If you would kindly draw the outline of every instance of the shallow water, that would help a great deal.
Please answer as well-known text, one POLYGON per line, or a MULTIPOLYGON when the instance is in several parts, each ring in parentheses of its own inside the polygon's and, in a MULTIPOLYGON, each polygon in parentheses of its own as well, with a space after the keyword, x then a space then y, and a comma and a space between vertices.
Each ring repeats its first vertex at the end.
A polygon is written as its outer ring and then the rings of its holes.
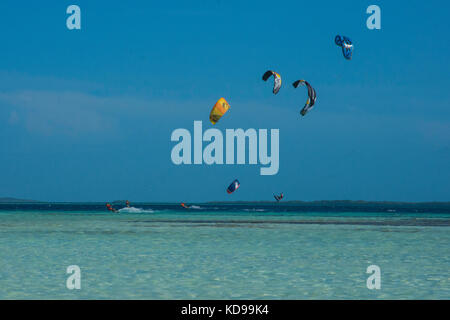
POLYGON ((21 210, 19 206, 13 210, 0 208, 0 299, 450 299, 450 213, 344 212, 275 212, 268 208, 229 208, 225 211, 208 208, 193 210, 146 208, 147 212, 113 214, 90 208, 64 210, 60 208, 44 210, 40 208, 21 210), (66 289, 66 267, 77 264, 81 269, 81 290, 66 289), (370 290, 366 288, 367 267, 374 264, 381 268, 381 290, 370 290))

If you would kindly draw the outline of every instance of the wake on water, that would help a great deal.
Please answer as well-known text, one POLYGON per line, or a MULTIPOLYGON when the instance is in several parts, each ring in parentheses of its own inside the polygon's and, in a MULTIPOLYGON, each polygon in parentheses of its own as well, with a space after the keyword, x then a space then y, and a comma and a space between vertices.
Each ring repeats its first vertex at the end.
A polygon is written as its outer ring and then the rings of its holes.
POLYGON ((154 213, 154 211, 150 209, 145 210, 140 208, 130 207, 124 207, 126 208, 119 209, 118 212, 121 213, 154 213))

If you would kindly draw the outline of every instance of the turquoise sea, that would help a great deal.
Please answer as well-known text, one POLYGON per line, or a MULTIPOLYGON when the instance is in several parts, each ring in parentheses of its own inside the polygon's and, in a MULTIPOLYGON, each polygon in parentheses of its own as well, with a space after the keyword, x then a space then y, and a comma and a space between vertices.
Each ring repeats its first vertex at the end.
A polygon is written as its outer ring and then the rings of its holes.
POLYGON ((257 204, 198 204, 187 210, 176 204, 132 204, 133 208, 114 213, 108 212, 103 204, 19 204, 15 205, 0 205, 0 299, 450 299, 450 208, 426 206, 321 206, 257 204), (78 265, 81 271, 81 290, 68 290, 66 268, 71 265, 78 265), (369 265, 378 265, 381 271, 381 290, 369 290, 366 285, 369 265))

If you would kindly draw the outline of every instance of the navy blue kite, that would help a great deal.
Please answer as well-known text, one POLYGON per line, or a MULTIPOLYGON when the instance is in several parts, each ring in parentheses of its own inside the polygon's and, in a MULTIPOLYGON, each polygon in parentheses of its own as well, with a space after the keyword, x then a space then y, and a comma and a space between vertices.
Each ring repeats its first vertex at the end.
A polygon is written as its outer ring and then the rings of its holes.
POLYGON ((353 48, 353 44, 351 40, 348 37, 344 36, 337 35, 335 38, 335 43, 342 48, 342 52, 344 56, 347 60, 351 60, 352 58, 353 48))
POLYGON ((235 180, 229 185, 227 189, 227 193, 230 194, 232 193, 238 189, 240 185, 239 181, 237 179, 235 180))

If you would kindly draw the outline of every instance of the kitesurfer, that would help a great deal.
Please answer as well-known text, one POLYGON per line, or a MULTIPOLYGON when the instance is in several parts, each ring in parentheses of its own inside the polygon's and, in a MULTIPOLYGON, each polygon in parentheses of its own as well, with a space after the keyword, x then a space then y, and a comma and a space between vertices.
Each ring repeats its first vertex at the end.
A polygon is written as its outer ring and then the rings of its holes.
POLYGON ((115 213, 118 212, 117 210, 112 207, 108 202, 106 205, 106 206, 108 210, 115 213))

